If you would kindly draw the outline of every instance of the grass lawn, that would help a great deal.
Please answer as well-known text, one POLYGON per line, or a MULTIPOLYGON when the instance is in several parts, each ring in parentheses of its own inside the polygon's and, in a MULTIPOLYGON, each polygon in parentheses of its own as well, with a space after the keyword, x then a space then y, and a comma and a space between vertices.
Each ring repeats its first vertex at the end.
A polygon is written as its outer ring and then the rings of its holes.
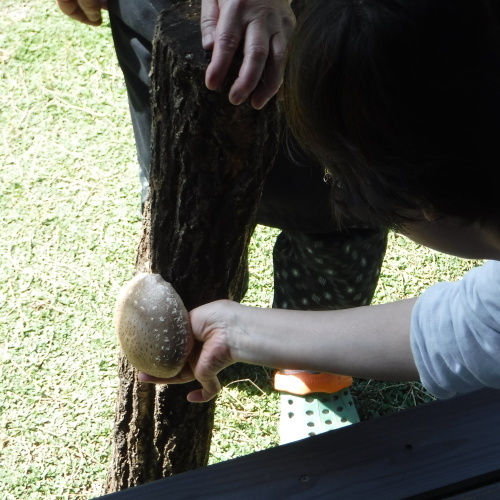
MULTIPOLYGON (((138 185, 134 144, 124 84, 114 56, 108 23, 98 30, 72 22, 59 13, 53 0, 2 0, 0 7, 0 217, 2 230, 0 245, 0 499, 28 499, 91 498, 101 494, 109 460, 117 377, 118 350, 112 327, 112 312, 117 292, 122 283, 131 277, 140 231, 138 185)), ((277 445, 278 396, 270 389, 268 369, 237 366, 219 398, 211 459, 212 463, 277 445)), ((412 296, 436 281, 456 279, 477 263, 443 256, 394 235, 390 243, 376 297, 376 303, 412 296)), ((371 418, 430 400, 419 384, 384 384, 358 380, 353 390, 362 418, 371 418)), ((276 230, 259 227, 252 244, 250 289, 245 303, 269 308, 272 294, 271 252, 276 230)))

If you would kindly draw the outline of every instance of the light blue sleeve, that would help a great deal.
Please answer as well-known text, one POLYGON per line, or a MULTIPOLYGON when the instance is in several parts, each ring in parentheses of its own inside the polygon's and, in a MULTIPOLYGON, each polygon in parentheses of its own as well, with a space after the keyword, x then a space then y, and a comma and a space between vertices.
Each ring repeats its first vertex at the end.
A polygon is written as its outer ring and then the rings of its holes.
POLYGON ((412 313, 411 330, 411 347, 422 382, 426 389, 438 398, 446 398, 480 389, 484 387, 500 388, 500 261, 490 261, 481 267, 471 270, 460 281, 452 283, 439 283, 427 289, 416 302, 412 313))

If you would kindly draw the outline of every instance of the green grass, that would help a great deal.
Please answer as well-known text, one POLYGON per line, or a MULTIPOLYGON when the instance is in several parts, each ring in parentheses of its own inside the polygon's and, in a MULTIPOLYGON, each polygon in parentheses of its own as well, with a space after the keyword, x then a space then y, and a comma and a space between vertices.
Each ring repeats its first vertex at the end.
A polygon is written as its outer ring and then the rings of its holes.
MULTIPOLYGON (((122 283, 132 275, 140 228, 135 152, 124 85, 114 54, 108 25, 94 29, 72 22, 59 13, 53 1, 37 0, 24 1, 2 0, 0 11, 0 216, 2 231, 0 247, 0 499, 92 498, 102 493, 109 460, 117 377, 118 351, 112 327, 112 312, 116 294, 122 283)), ((225 386, 218 403, 211 462, 225 460, 277 444, 278 396, 270 388, 270 369, 237 366, 224 375, 225 386)), ((417 294, 435 281, 456 279, 476 263, 443 256, 394 235, 391 240, 375 302, 383 302, 417 294)), ((418 384, 383 384, 360 380, 352 390, 363 418, 386 414, 430 399, 418 384)), ((272 292, 271 251, 276 231, 259 227, 252 243, 250 289, 245 303, 270 307, 272 292)))

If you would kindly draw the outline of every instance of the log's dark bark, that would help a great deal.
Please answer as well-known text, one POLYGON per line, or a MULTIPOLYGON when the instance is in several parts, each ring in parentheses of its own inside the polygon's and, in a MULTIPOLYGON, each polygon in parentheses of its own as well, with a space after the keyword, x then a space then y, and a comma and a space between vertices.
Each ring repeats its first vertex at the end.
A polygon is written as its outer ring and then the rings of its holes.
MULTIPOLYGON (((161 14, 156 28, 152 67, 153 153, 149 200, 145 210, 143 230, 136 265, 137 271, 159 273, 174 286, 188 309, 217 299, 228 298, 239 301, 244 296, 247 250, 255 225, 255 215, 264 180, 276 153, 279 132, 275 102, 258 112, 246 104, 236 107, 229 104, 226 90, 209 92, 204 85, 204 74, 210 56, 202 50, 199 23, 199 1, 180 0, 161 14)), ((139 383, 133 369, 123 357, 120 364, 120 385, 116 410, 113 455, 107 485, 108 493, 207 465, 215 403, 193 404, 187 402, 186 395, 195 385, 160 387, 139 383)))

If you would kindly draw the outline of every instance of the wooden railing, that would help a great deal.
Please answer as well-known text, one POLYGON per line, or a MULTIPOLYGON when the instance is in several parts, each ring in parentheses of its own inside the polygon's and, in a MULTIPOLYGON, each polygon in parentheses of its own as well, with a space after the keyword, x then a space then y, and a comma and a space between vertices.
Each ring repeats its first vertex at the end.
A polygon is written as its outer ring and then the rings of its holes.
POLYGON ((391 415, 359 423, 300 441, 150 483, 142 486, 100 497, 104 500, 209 499, 225 500, 338 499, 346 500, 399 499, 500 499, 500 390, 484 390, 473 394, 446 401, 432 403, 391 415))

